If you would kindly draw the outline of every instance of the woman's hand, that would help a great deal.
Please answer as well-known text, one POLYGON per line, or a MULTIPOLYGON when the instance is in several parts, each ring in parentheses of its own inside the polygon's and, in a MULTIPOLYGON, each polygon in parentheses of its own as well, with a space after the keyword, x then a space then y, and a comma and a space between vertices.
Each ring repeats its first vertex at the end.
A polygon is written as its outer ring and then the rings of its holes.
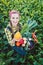
POLYGON ((13 44, 15 43, 15 39, 13 38, 11 41, 12 45, 13 44))
POLYGON ((14 38, 9 42, 10 46, 15 46, 15 39, 14 38))

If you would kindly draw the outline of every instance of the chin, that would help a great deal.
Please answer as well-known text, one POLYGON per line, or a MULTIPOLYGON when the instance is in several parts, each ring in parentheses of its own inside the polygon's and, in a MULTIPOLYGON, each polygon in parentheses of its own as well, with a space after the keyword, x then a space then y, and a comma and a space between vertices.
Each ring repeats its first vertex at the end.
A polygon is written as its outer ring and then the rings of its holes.
POLYGON ((13 25, 16 26, 17 26, 17 24, 13 25))

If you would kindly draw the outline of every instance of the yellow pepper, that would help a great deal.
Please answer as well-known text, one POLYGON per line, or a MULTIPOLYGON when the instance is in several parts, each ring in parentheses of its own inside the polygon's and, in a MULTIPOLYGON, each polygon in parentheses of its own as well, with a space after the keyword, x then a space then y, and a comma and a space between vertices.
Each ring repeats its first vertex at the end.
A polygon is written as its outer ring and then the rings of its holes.
POLYGON ((16 40, 20 40, 22 37, 21 33, 19 31, 15 33, 14 37, 16 40))

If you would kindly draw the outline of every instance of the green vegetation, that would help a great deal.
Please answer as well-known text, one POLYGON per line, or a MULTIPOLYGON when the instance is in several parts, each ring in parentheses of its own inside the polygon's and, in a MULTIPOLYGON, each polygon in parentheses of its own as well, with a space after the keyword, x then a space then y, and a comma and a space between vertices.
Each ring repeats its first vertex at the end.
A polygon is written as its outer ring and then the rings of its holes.
POLYGON ((0 65, 43 65, 43 0, 0 0, 0 65), (6 44, 8 44, 7 38, 6 40, 6 36, 4 30, 4 29, 7 25, 9 21, 9 11, 13 9, 16 10, 18 10, 20 13, 20 17, 21 15, 20 19, 20 23, 23 25, 27 22, 29 18, 33 20, 37 20, 36 21, 38 24, 38 28, 37 26, 35 30, 37 30, 37 36, 39 43, 39 44, 34 47, 34 49, 26 53, 28 54, 26 56, 22 56, 17 53, 15 52, 17 51, 12 50, 10 46, 6 44))

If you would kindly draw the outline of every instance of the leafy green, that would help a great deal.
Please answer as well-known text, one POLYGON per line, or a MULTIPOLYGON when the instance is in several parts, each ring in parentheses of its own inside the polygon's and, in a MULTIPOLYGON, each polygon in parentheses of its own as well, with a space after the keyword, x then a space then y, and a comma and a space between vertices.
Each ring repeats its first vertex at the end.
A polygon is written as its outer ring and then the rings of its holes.
POLYGON ((29 65, 43 65, 43 0, 0 0, 0 65, 12 65, 10 64, 15 65, 26 65, 24 64, 29 65), (20 13, 20 22, 22 25, 21 35, 22 34, 24 34, 24 38, 26 36, 27 38, 27 36, 31 37, 31 35, 30 31, 33 30, 31 31, 36 31, 37 29, 36 35, 38 39, 39 43, 38 45, 37 43, 33 50, 29 51, 28 51, 26 56, 22 56, 17 53, 15 52, 17 51, 13 51, 10 47, 7 40, 4 29, 4 27, 5 29, 9 21, 9 11, 12 10, 18 10, 20 13))

